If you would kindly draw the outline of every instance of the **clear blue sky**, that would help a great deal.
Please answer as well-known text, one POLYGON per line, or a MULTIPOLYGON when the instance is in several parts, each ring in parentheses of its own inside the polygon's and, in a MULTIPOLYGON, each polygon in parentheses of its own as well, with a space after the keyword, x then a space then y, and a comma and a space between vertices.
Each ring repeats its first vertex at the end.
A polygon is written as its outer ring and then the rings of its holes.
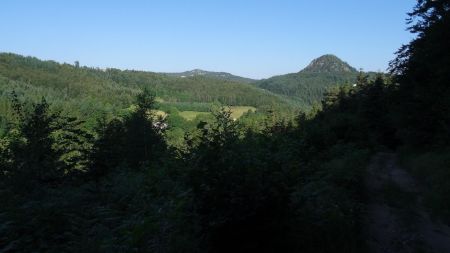
POLYGON ((166 72, 176 72, 198 68, 215 71, 223 71, 254 78, 263 78, 278 74, 298 71, 314 58, 327 53, 335 54, 355 67, 373 71, 384 71, 398 48, 413 37, 405 29, 406 12, 410 11, 415 4, 414 0, 227 0, 154 0, 140 1, 136 0, 110 1, 80 0, 2 0, 0 4, 0 51, 35 56, 39 58, 71 63, 77 60, 83 65, 103 68, 110 67, 166 72))

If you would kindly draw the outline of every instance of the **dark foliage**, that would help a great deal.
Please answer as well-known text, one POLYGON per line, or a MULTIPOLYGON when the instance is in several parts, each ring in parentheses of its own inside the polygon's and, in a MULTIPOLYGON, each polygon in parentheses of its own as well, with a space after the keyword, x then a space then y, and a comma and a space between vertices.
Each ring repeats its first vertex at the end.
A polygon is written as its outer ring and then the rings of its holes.
POLYGON ((396 99, 401 102, 397 109, 398 126, 402 129, 400 133, 405 141, 413 145, 418 146, 450 143, 450 102, 449 98, 450 94, 450 54, 448 48, 450 41, 450 3, 444 0, 430 1, 420 0, 410 15, 410 31, 418 37, 397 52, 398 57, 391 63, 392 73, 396 74, 396 81, 400 84, 396 99))
POLYGON ((423 180, 430 190, 426 197, 426 201, 432 209, 447 221, 450 220, 450 214, 445 210, 450 210, 448 197, 450 190, 448 182, 450 178, 450 168, 448 163, 450 139, 450 55, 448 48, 450 41, 450 2, 445 0, 419 0, 414 9, 409 15, 409 30, 417 37, 408 44, 401 47, 397 54, 397 58, 391 62, 391 71, 395 76, 398 87, 393 94, 394 106, 392 106, 392 117, 394 121, 394 126, 398 129, 397 134, 404 144, 401 150, 405 164, 423 180))

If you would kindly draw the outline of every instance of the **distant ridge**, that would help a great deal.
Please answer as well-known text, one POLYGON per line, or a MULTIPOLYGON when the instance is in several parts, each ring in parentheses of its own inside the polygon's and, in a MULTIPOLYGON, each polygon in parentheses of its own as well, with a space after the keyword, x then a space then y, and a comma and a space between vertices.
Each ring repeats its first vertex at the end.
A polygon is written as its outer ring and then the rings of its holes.
POLYGON ((207 71, 199 69, 195 69, 193 70, 176 73, 162 73, 169 76, 185 78, 184 77, 202 76, 219 79, 223 80, 239 82, 246 83, 251 83, 256 81, 256 80, 248 78, 238 76, 225 72, 217 72, 207 71))

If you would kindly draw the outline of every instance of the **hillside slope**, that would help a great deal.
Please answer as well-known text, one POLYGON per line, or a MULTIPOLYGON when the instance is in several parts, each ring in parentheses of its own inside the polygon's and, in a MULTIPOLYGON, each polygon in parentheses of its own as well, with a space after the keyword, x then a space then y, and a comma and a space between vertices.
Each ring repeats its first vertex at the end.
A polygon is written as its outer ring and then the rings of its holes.
POLYGON ((143 88, 149 88, 154 91, 161 102, 169 105, 180 106, 191 103, 204 104, 219 102, 225 105, 248 106, 259 108, 269 106, 281 108, 291 108, 295 103, 281 96, 248 84, 212 78, 204 76, 196 76, 184 78, 172 77, 166 75, 151 72, 111 69, 102 70, 97 68, 79 67, 68 64, 63 64, 52 61, 43 61, 33 57, 28 57, 7 53, 0 53, 0 105, 1 115, 9 115, 8 108, 9 95, 13 89, 20 95, 35 101, 44 96, 50 102, 64 110, 74 111, 78 115, 85 115, 102 112, 117 113, 130 106, 133 100, 133 96, 143 88))

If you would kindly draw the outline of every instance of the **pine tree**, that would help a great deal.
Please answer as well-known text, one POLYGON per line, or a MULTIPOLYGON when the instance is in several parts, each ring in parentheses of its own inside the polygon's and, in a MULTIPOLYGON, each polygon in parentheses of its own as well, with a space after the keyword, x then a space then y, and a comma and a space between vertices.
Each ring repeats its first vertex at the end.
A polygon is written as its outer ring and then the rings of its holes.
POLYGON ((107 123, 105 117, 98 120, 96 128, 97 138, 94 142, 90 156, 91 164, 90 173, 94 180, 97 181, 119 165, 124 162, 124 157, 125 129, 122 121, 118 119, 114 119, 108 122, 107 123))
POLYGON ((154 114, 153 111, 155 108, 155 95, 146 89, 137 96, 137 107, 135 111, 125 119, 124 124, 125 132, 124 155, 126 162, 131 168, 136 169, 140 167, 143 163, 158 159, 158 156, 166 149, 166 145, 158 131, 153 125, 154 114))
POLYGON ((53 148, 55 141, 52 135, 57 128, 57 122, 58 115, 49 112, 49 105, 43 97, 41 102, 34 105, 31 113, 27 114, 23 112, 23 105, 19 104, 17 100, 13 100, 14 106, 21 121, 19 124, 20 133, 24 140, 22 145, 16 146, 13 151, 15 155, 15 170, 13 174, 19 175, 20 178, 40 182, 52 182, 57 180, 62 176, 64 172, 60 170, 61 166, 60 153, 53 148))
POLYGON ((53 185, 62 182, 63 178, 76 171, 83 172, 88 164, 88 155, 92 136, 82 128, 83 122, 74 117, 65 116, 61 116, 60 112, 52 112, 45 98, 42 98, 39 103, 31 105, 31 111, 26 110, 25 103, 20 102, 16 94, 12 93, 12 105, 16 113, 17 120, 16 127, 10 130, 10 135, 15 137, 9 139, 10 143, 8 148, 10 155, 10 171, 8 174, 16 180, 18 185, 22 183, 27 186, 24 181, 38 183, 44 183, 53 185))

